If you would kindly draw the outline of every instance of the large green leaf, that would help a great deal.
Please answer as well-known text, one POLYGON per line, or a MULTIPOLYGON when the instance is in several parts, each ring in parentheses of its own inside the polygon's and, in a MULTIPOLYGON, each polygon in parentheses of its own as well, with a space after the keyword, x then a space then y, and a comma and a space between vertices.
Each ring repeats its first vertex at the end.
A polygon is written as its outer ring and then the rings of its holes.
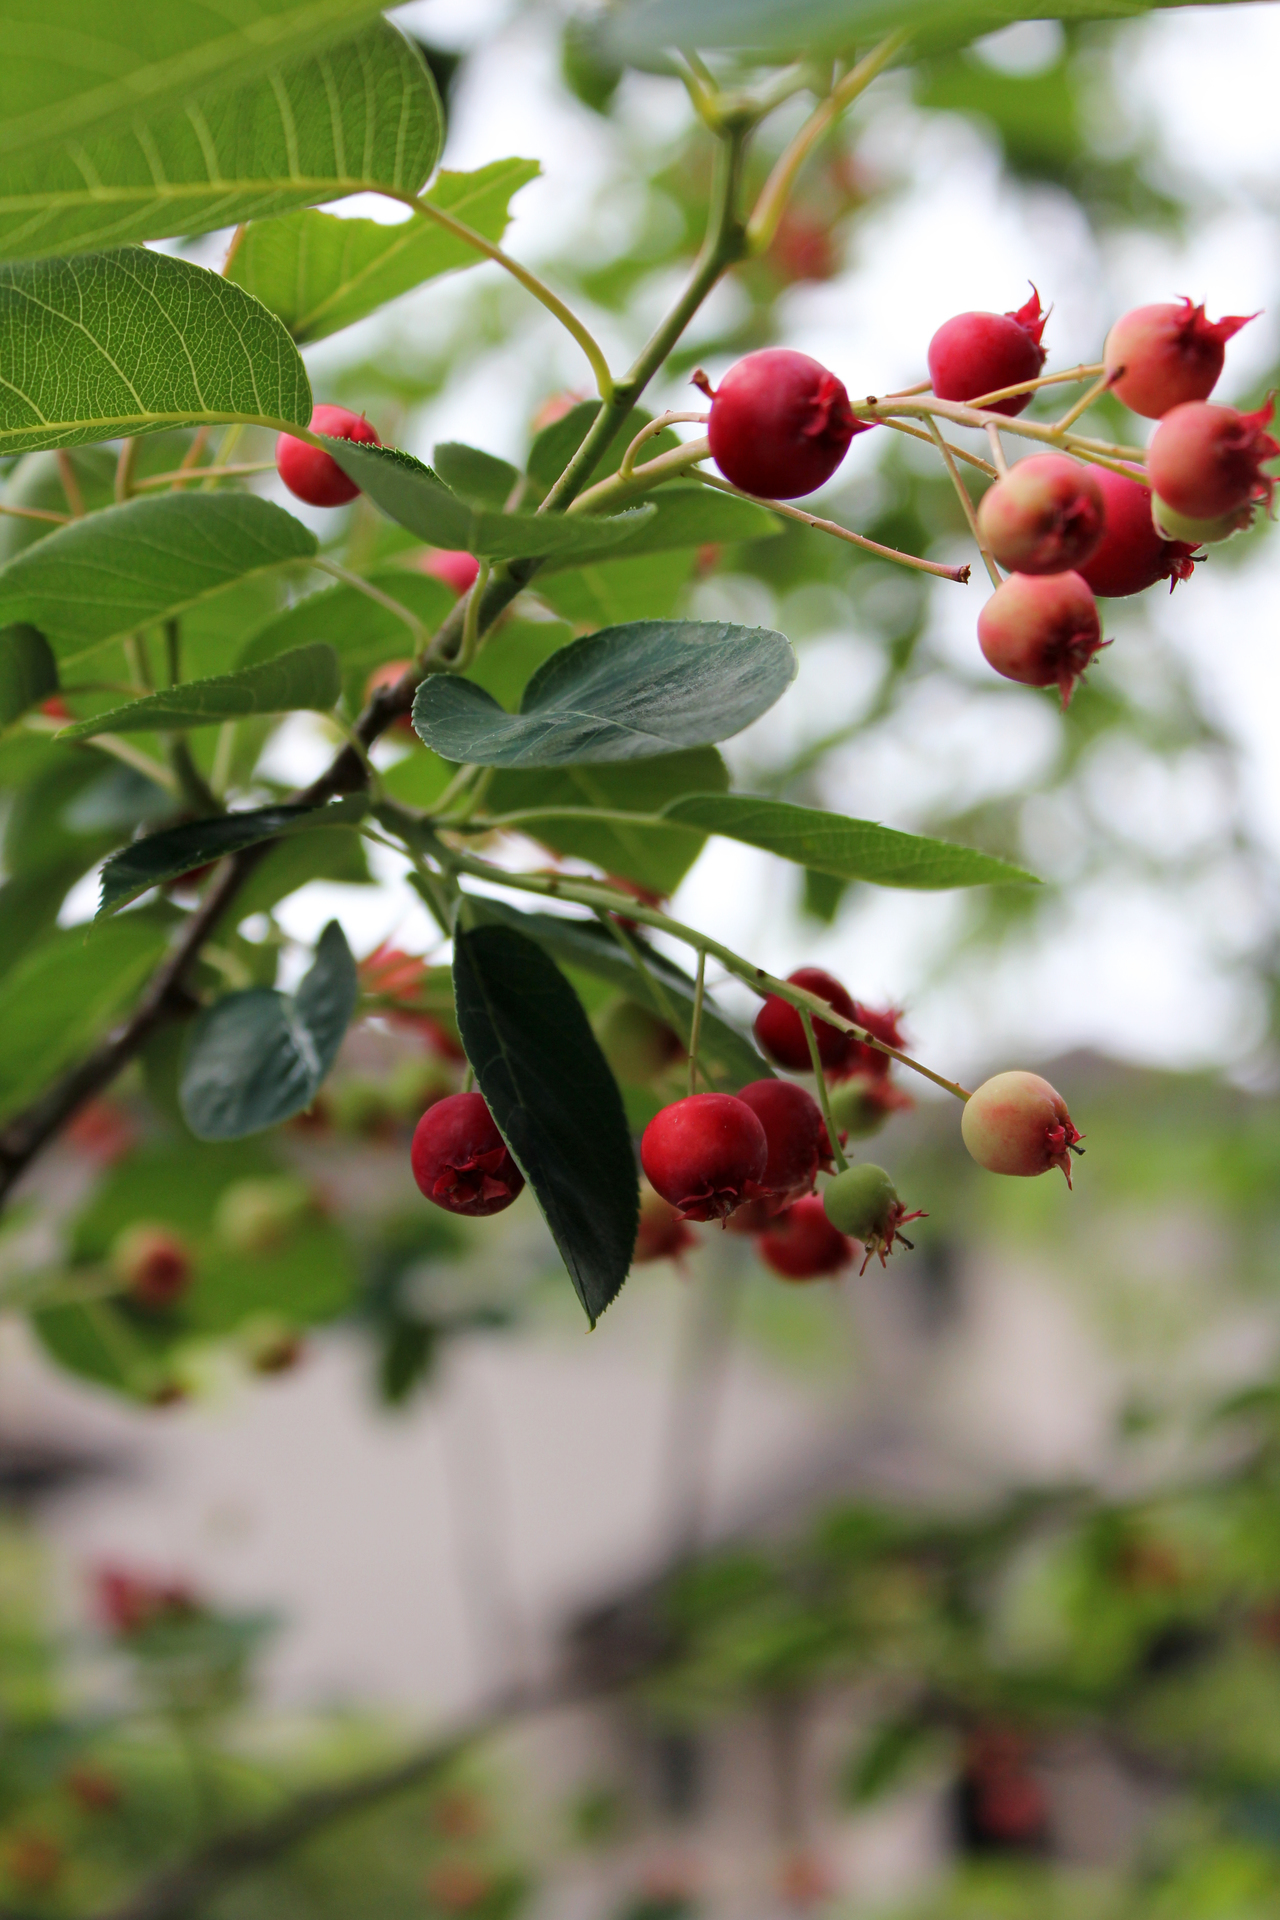
POLYGON ((64 665, 77 662, 114 638, 176 615, 245 577, 290 562, 309 560, 318 551, 315 536, 298 520, 274 504, 247 493, 160 494, 74 520, 18 555, 0 573, 0 619, 27 619, 40 628, 64 665))
POLYGON ((435 676, 420 685, 413 708, 414 725, 425 743, 450 761, 508 767, 543 767, 644 758, 726 739, 741 731, 775 703, 795 675, 796 662, 787 640, 775 631, 711 622, 649 621, 607 629, 560 650, 529 680, 518 714, 508 714, 481 689, 465 681, 435 676))
MULTIPOLYGON (((344 671, 374 666, 412 653, 412 636, 404 621, 385 606, 354 587, 341 584, 307 596, 260 628, 244 643, 236 664, 243 666, 267 659, 305 643, 324 640, 338 652, 344 671)), ((455 604, 456 596, 444 583, 413 568, 384 566, 367 576, 371 585, 403 606, 430 631, 440 624, 455 604)))
POLYGON ((189 822, 145 836, 108 858, 102 870, 98 919, 106 917, 146 890, 179 877, 220 858, 277 837, 318 828, 348 825, 367 808, 366 796, 354 796, 327 806, 281 805, 189 822))
POLYGON ((184 683, 147 695, 125 705, 62 729, 57 738, 82 739, 108 733, 169 731, 215 724, 252 715, 304 710, 327 711, 335 705, 342 689, 336 652, 325 644, 305 646, 234 673, 184 683))
POLYGON ((485 804, 487 814, 508 814, 530 809, 570 808, 576 812, 522 823, 518 829, 557 852, 589 860, 610 875, 621 876, 662 895, 671 895, 702 849, 704 836, 690 829, 580 817, 583 809, 622 810, 639 814, 656 814, 677 795, 728 788, 728 771, 715 747, 701 746, 680 753, 610 765, 529 770, 499 770, 488 789, 485 804))
POLYGON ((1035 876, 996 857, 946 842, 889 829, 878 824, 778 801, 731 794, 706 794, 675 799, 664 810, 665 817, 774 853, 809 869, 847 879, 904 889, 935 890, 986 884, 1036 884, 1035 876))
POLYGON ((438 443, 433 450, 433 469, 449 488, 468 503, 501 512, 520 479, 519 471, 510 463, 482 450, 460 442, 438 443))
POLYGON ((355 1007, 358 988, 355 964, 338 922, 330 921, 319 940, 313 965, 292 997, 271 989, 252 989, 226 996, 207 1009, 194 1024, 183 1068, 179 1095, 185 1120, 198 1139, 214 1141, 237 1139, 273 1126, 308 1107, 331 1068, 355 1007))
MULTIPOLYGON (((250 226, 231 262, 230 276, 278 314, 298 343, 320 339, 347 326, 427 280, 480 262, 485 256, 428 218, 413 216, 397 225, 306 211, 250 226)), ((424 197, 488 239, 500 241, 508 223, 510 197, 540 173, 538 162, 513 158, 493 162, 473 173, 442 172, 424 197)))
POLYGON ((493 560, 558 553, 577 557, 617 546, 653 518, 652 506, 634 507, 609 518, 555 514, 502 513, 475 507, 449 489, 427 466, 401 451, 322 436, 336 461, 385 514, 424 541, 445 549, 466 550, 493 560))
POLYGON ((591 1325, 617 1295, 630 1268, 638 1217, 638 1183, 633 1149, 619 1091, 576 994, 539 945, 511 927, 487 925, 457 934, 453 967, 458 1026, 479 1087, 512 1154, 533 1189, 591 1325))
POLYGON ((7 726, 37 702, 56 692, 59 684, 57 665, 46 638, 35 628, 22 622, 0 630, 0 728, 7 726))
MULTIPOLYGON (((693 483, 669 483, 647 497, 655 512, 648 522, 615 550, 625 558, 689 547, 769 538, 782 533, 780 518, 754 502, 719 493, 693 483)), ((580 564, 571 557, 551 556, 547 572, 580 564)), ((614 557, 615 549, 605 548, 595 557, 602 562, 614 557)))
MULTIPOLYGON (((526 463, 528 475, 544 492, 556 480, 580 445, 599 412, 601 401, 594 399, 580 402, 534 437, 526 463)), ((651 423, 653 415, 642 408, 634 407, 619 425, 596 465, 593 473, 597 479, 616 471, 628 447, 642 429, 651 423)), ((672 450, 678 443, 677 437, 668 427, 652 437, 644 446, 644 457, 651 458, 662 452, 672 450)))
POLYGON ((432 80, 415 46, 380 20, 335 45, 267 64, 243 83, 206 90, 62 148, 0 157, 0 257, 27 259, 207 230, 368 189, 416 192, 435 165, 441 134, 441 117, 432 80))
POLYGON ((309 424, 313 402, 305 368, 284 326, 263 305, 219 275, 173 256, 129 247, 67 259, 23 261, 0 268, 0 454, 71 445, 204 422, 238 421, 274 427, 309 424))

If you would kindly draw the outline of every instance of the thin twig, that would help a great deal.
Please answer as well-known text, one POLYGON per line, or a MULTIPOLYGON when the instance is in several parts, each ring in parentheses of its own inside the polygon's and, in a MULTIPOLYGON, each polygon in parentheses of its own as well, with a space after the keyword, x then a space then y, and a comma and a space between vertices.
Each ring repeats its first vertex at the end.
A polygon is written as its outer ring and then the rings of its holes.
POLYGON ((846 1171, 848 1164, 831 1112, 828 1089, 813 1022, 813 1016, 807 1008, 800 1008, 800 1017, 804 1030, 817 1090, 819 1104, 822 1112, 832 1154, 838 1171, 846 1171))
POLYGON ((167 486, 178 488, 192 481, 210 478, 222 479, 255 475, 276 470, 275 461, 269 461, 204 467, 184 464, 177 469, 144 478, 135 482, 133 488, 134 494, 167 486))
POLYGON ((663 432, 668 427, 677 423, 697 423, 705 425, 709 418, 707 412, 681 411, 666 411, 656 417, 642 428, 627 448, 617 470, 618 476, 623 479, 629 478, 633 471, 635 458, 642 445, 649 439, 663 432))
POLYGON ((422 622, 405 606, 373 585, 366 579, 324 556, 315 556, 310 564, 375 602, 405 625, 413 637, 415 658, 423 657, 430 643, 431 637, 422 622))
POLYGON ((934 439, 941 453, 988 573, 994 586, 999 587, 1003 582, 993 557, 986 546, 979 527, 975 509, 957 468, 947 443, 932 418, 928 415, 928 422, 934 439))
POLYGON ((60 525, 68 524, 74 516, 53 511, 12 506, 0 504, 0 514, 60 525))
POLYGON ((1114 373, 1108 373, 1104 370, 1098 379, 1054 425, 1057 432, 1064 432, 1123 374, 1124 368, 1117 368, 1114 373))
MULTIPOLYGON (((907 435, 933 447, 936 443, 933 434, 895 418, 883 418, 879 423, 886 429, 907 435)), ((953 443, 947 442, 952 456, 970 465, 992 478, 998 477, 996 469, 992 463, 953 443)))
POLYGON ((702 1020, 705 984, 706 952, 704 948, 698 952, 694 1002, 690 1031, 688 1085, 688 1091, 691 1096, 697 1093, 698 1056, 702 1020))
POLYGON ((65 450, 58 450, 55 456, 59 476, 72 518, 84 517, 87 509, 70 456, 65 450))
POLYGON ((1000 437, 1000 429, 992 422, 988 422, 986 431, 992 450, 993 461, 1000 477, 1004 477, 1008 472, 1008 464, 1000 437))
POLYGON ((969 566, 955 567, 922 559, 902 552, 787 503, 749 494, 710 474, 700 473, 695 476, 704 484, 752 502, 784 517, 789 518, 904 566, 958 583, 967 584, 971 573, 969 566))

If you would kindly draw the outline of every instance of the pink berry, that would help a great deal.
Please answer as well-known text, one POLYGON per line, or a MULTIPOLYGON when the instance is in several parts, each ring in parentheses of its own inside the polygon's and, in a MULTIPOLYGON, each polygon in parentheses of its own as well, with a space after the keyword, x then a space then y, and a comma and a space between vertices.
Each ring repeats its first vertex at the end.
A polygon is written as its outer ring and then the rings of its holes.
POLYGON ((1280 455, 1280 446, 1265 430, 1271 419, 1274 403, 1270 398, 1264 407, 1251 414, 1197 400, 1179 405, 1163 417, 1148 451, 1148 470, 1153 491, 1175 511, 1198 520, 1214 520, 1255 500, 1265 500, 1269 508, 1275 480, 1261 471, 1262 463, 1280 455))
POLYGON ((479 562, 475 556, 463 550, 434 550, 422 556, 419 564, 423 572, 440 580, 459 596, 468 592, 478 576, 479 562))
POLYGON ((1207 399, 1223 369, 1226 342, 1256 315, 1227 317, 1209 323, 1203 305, 1196 306, 1185 296, 1178 301, 1143 306, 1126 313, 1113 326, 1104 345, 1104 368, 1112 376, 1110 389, 1132 412, 1158 419, 1174 407, 1189 401, 1207 399))
POLYGON ((961 1122, 962 1139, 971 1156, 988 1171, 1032 1178, 1058 1166, 1071 1186, 1070 1152, 1082 1137, 1072 1122, 1064 1100, 1046 1080, 1031 1072, 1018 1070, 999 1073, 985 1082, 965 1101, 961 1122))
POLYGON ((1162 537, 1152 524, 1152 497, 1148 488, 1124 474, 1101 468, 1094 473, 1103 498, 1105 518, 1100 544, 1077 570, 1098 597, 1122 597, 1140 592, 1167 578, 1171 587, 1190 577, 1193 569, 1193 548, 1185 542, 1162 537))
MULTIPOLYGON (((345 504, 356 497, 361 489, 343 471, 330 454, 283 433, 277 440, 276 463, 280 478, 295 496, 313 506, 334 507, 345 504)), ((314 408, 310 423, 313 432, 365 444, 380 445, 378 434, 365 418, 339 406, 321 405, 314 408)))
POLYGON ((752 1109, 759 1119, 766 1135, 768 1158, 762 1182, 779 1210, 813 1191, 818 1171, 832 1171, 833 1163, 830 1143, 820 1107, 807 1091, 793 1082, 776 1079, 758 1080, 741 1089, 737 1097, 752 1109))
POLYGON ((414 1178, 423 1195, 446 1211, 471 1217, 486 1217, 500 1212, 514 1202, 525 1185, 524 1176, 512 1158, 482 1095, 476 1091, 453 1094, 435 1102, 421 1117, 413 1135, 410 1158, 414 1178))
POLYGON ((164 1309, 175 1303, 189 1288, 194 1277, 194 1265, 191 1250, 170 1228, 139 1222, 121 1232, 111 1248, 110 1263, 114 1273, 138 1305, 151 1310, 164 1309))
MULTIPOLYGON (((1019 309, 1002 314, 966 311, 940 326, 930 342, 927 359, 934 394, 940 399, 964 403, 1038 377, 1047 358, 1041 339, 1047 317, 1034 286, 1031 298, 1019 309)), ((1024 410, 1032 395, 1022 393, 997 402, 988 410, 1012 417, 1024 410)))
MULTIPOLYGON (((754 1024, 755 1036, 763 1051, 778 1064, 793 1071, 811 1071, 812 1063, 800 1012, 778 995, 767 996, 754 1024)), ((822 969, 804 966, 788 976, 788 982, 823 998, 834 1011, 853 1022, 856 1018, 855 1004, 843 985, 822 969)), ((836 1070, 846 1062, 854 1045, 852 1037, 815 1016, 812 1020, 822 1067, 836 1070)))
POLYGON ((978 617, 978 639, 988 663, 1003 676, 1026 686, 1058 686, 1065 709, 1078 681, 1104 643, 1093 593, 1081 575, 1073 571, 1041 576, 1014 573, 992 594, 978 617))
POLYGON ((708 1092, 687 1097, 660 1111, 646 1128, 641 1141, 641 1161, 650 1185, 688 1220, 723 1219, 743 1201, 761 1197, 769 1150, 763 1126, 751 1108, 732 1096, 708 1092))
POLYGON ((811 492, 824 483, 839 466, 858 427, 841 380, 807 355, 788 349, 766 349, 748 355, 729 370, 712 396, 708 433, 712 455, 725 477, 746 492, 771 498, 794 498, 811 492))
POLYGON ((1049 575, 1078 567, 1097 547, 1103 535, 1105 509, 1102 492, 1091 470, 1069 456, 1051 453, 1020 460, 983 495, 978 514, 979 525, 996 560, 1007 569, 1030 575, 1049 575))
POLYGON ((798 1200, 779 1215, 757 1239, 757 1249, 763 1262, 781 1278, 796 1282, 831 1276, 853 1263, 857 1243, 836 1229, 828 1219, 821 1198, 812 1194, 798 1200))

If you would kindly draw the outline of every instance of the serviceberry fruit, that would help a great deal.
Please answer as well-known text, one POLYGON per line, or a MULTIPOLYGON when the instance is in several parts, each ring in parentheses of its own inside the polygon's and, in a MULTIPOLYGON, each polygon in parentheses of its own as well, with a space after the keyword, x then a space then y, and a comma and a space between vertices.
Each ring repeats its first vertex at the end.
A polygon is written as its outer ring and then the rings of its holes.
POLYGON ((173 1231, 160 1225, 138 1222, 124 1230, 113 1243, 110 1254, 110 1266, 137 1305, 153 1310, 165 1308, 175 1303, 188 1289, 194 1276, 194 1265, 189 1247, 173 1231))
POLYGON ((1271 419, 1274 403, 1270 398, 1263 408, 1251 413, 1195 400, 1176 407, 1163 417, 1148 450, 1148 471, 1153 491, 1175 511, 1196 520, 1214 520, 1258 499, 1270 506, 1275 480, 1261 471, 1263 463, 1280 455, 1280 444, 1265 430, 1271 419))
MULTIPOLYGON (((972 311, 954 317, 937 330, 930 343, 926 358, 935 397, 954 402, 968 402, 1039 376, 1047 355, 1040 342, 1047 317, 1034 286, 1031 297, 1021 308, 1002 314, 972 311)), ((1023 411, 1032 396, 1028 392, 995 402, 989 410, 1011 417, 1023 411)))
POLYGON ((874 1253, 884 1266, 897 1241, 911 1249, 912 1243, 899 1231, 902 1225, 912 1220, 925 1217, 923 1211, 907 1212, 888 1173, 883 1168, 867 1163, 859 1163, 842 1170, 825 1188, 822 1198, 828 1220, 838 1231, 862 1242, 866 1251, 862 1272, 874 1253))
POLYGON ((1097 607, 1091 589, 1079 573, 1071 571, 1049 575, 1011 574, 991 596, 979 614, 977 631, 981 649, 989 664, 1003 676, 1026 686, 1059 688, 1063 708, 1068 705, 1077 682, 1104 644, 1097 607))
POLYGON ((829 1101, 833 1121, 844 1137, 854 1139, 870 1137, 881 1130, 892 1112, 910 1110, 915 1106, 910 1096, 891 1082, 887 1075, 858 1072, 833 1087, 829 1101))
POLYGON ((435 550, 423 555, 419 563, 421 571, 441 581, 460 596, 468 592, 479 574, 479 560, 466 550, 435 550))
POLYGON ((691 1095, 660 1111, 646 1128, 641 1141, 641 1162, 651 1186, 687 1219, 702 1221, 724 1218, 744 1201, 764 1197, 763 1181, 768 1159, 768 1144, 761 1121, 748 1105, 732 1096, 716 1093, 691 1095))
POLYGON ((419 1120, 411 1144, 411 1166, 416 1183, 427 1198, 451 1213, 484 1218, 502 1211, 515 1201, 525 1185, 524 1176, 514 1161, 480 1092, 473 1091, 449 1095, 433 1104, 419 1120))
MULTIPOLYGON (((778 995, 767 995, 754 1024, 755 1037, 764 1052, 778 1064, 793 1071, 810 1071, 812 1065, 804 1027, 799 1011, 778 995)), ((823 998, 836 1013, 852 1021, 856 1020, 856 1006, 844 986, 819 967, 802 967, 788 976, 788 982, 823 998)), ((835 1069, 845 1064, 855 1043, 852 1037, 814 1015, 813 1024, 819 1057, 824 1068, 835 1069)))
MULTIPOLYGON (((835 1081, 857 1074, 872 1078, 887 1079, 893 1064, 890 1056, 871 1044, 850 1037, 849 1052, 843 1064, 832 1071, 828 1077, 835 1081)), ((859 1026, 886 1045, 901 1050, 906 1046, 906 1037, 900 1026, 901 1008, 876 1009, 855 1001, 853 1017, 859 1026)))
POLYGON ((855 1242, 831 1225, 819 1196, 811 1194, 798 1200, 779 1214, 757 1238, 757 1249, 764 1264, 783 1279, 799 1282, 833 1275, 851 1264, 855 1257, 855 1242))
POLYGON ((711 453, 725 478, 748 493, 786 499, 808 494, 823 484, 839 466, 857 427, 843 382, 811 357, 790 349, 768 348, 748 355, 729 370, 713 393, 704 377, 697 381, 712 400, 708 429, 711 453))
MULTIPOLYGON (((360 488, 345 473, 329 453, 283 433, 276 442, 276 464, 280 478, 295 496, 312 506, 335 507, 348 503, 358 495, 360 488)), ((313 410, 309 426, 315 433, 372 445, 381 444, 375 430, 364 417, 340 406, 320 405, 313 410)))
POLYGON ((655 1191, 650 1189, 642 1192, 639 1219, 632 1264, 645 1264, 664 1259, 680 1260, 681 1256, 697 1244, 696 1237, 680 1214, 670 1203, 655 1191))
POLYGON ((834 1164, 826 1126, 819 1105, 805 1089, 789 1081, 769 1077, 743 1086, 737 1097, 752 1109, 762 1123, 769 1154, 762 1182, 779 1210, 813 1191, 818 1171, 831 1171, 834 1164))
POLYGON ((1226 342, 1256 315, 1226 316, 1214 323, 1207 320, 1205 308, 1184 297, 1175 302, 1146 305, 1127 312, 1111 328, 1104 346, 1104 369, 1111 377, 1110 390, 1129 409, 1148 418, 1159 418, 1175 406, 1191 401, 1207 399, 1223 369, 1226 342))
POLYGON ((1159 534, 1152 522, 1152 496, 1146 486, 1124 474, 1106 469, 1093 470, 1104 501, 1104 522, 1100 544, 1077 570, 1098 597, 1122 597, 1137 593, 1167 578, 1171 587, 1191 577, 1194 564, 1193 546, 1180 539, 1166 539, 1159 534))
POLYGON ((1066 455, 1049 453, 1020 460, 984 494, 978 510, 979 526, 997 562, 1007 569, 1030 575, 1054 574, 1079 567, 1096 549, 1103 535, 1105 510, 1102 491, 1090 468, 1066 455))
POLYGON ((1072 1186, 1070 1152, 1082 1137, 1073 1124, 1063 1099, 1047 1081, 1032 1072, 1017 1070, 999 1073, 982 1084, 965 1102, 961 1122, 962 1139, 970 1155, 983 1167, 993 1172, 1026 1177, 1037 1176, 1057 1166, 1072 1186))
POLYGON ((1153 492, 1150 496, 1150 516, 1154 532, 1159 538, 1196 547, 1220 543, 1252 525, 1255 509, 1253 501, 1214 518, 1204 519, 1180 513, 1153 492))

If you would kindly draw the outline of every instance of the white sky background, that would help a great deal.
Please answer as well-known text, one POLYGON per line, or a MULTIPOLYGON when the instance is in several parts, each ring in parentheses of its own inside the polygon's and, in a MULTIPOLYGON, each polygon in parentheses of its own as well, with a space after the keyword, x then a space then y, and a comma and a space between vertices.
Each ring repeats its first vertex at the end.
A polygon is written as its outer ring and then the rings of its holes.
MULTIPOLYGON (((1031 278, 1054 309, 1048 337, 1054 366, 1097 358, 1108 322, 1128 305, 1188 292, 1216 313, 1270 309, 1233 343, 1218 397, 1257 404, 1259 378, 1277 356, 1280 312, 1272 219, 1280 157, 1273 77, 1280 66, 1280 10, 1267 4, 1166 12, 1127 28, 1117 46, 1127 113, 1156 125, 1181 174, 1201 177, 1218 203, 1179 247, 1150 234, 1111 241, 1103 258, 1072 204, 1051 189, 1009 190, 991 144, 966 121, 919 119, 890 78, 886 105, 865 110, 862 157, 911 180, 910 190, 860 225, 851 269, 835 281, 793 289, 779 308, 783 341, 818 355, 858 391, 878 391, 919 378, 930 333, 956 310, 1018 304, 1031 278)), ((795 871, 744 848, 713 841, 682 890, 674 911, 776 971, 817 961, 840 973, 859 997, 905 1002, 918 1052, 959 1076, 1089 1042, 1139 1059, 1186 1064, 1222 1057, 1246 1069, 1262 1016, 1230 974, 1230 957, 1259 908, 1225 878, 1177 896, 1123 885, 1090 889, 1032 954, 962 966, 945 984, 926 984, 958 916, 954 897, 880 893, 853 906, 829 932, 798 925, 795 871)), ((675 138, 689 111, 678 86, 636 75, 625 81, 618 128, 581 109, 556 79, 558 14, 486 0, 416 0, 396 17, 427 39, 474 50, 455 98, 446 164, 467 169, 512 153, 539 157, 544 177, 521 193, 506 245, 533 266, 571 248, 584 232, 603 258, 627 241, 640 201, 627 182, 626 150, 675 138)), ((898 732, 835 763, 824 794, 829 804, 906 828, 916 824, 938 781, 976 798, 1037 767, 1053 742, 1043 695, 988 713, 974 628, 986 584, 935 593, 934 646, 973 665, 973 702, 925 686, 898 732)), ((1125 640, 1125 603, 1109 603, 1105 629, 1121 638, 1107 665, 1159 685, 1162 647, 1189 662, 1211 711, 1242 741, 1249 807, 1257 829, 1280 854, 1280 675, 1275 610, 1276 541, 1246 573, 1204 569, 1155 611, 1156 650, 1125 640)), ((548 391, 590 383, 575 345, 535 309, 517 342, 490 355, 413 421, 410 443, 425 453, 437 439, 459 438, 506 455, 522 453, 527 419, 548 391)), ((779 731, 795 744, 828 730, 834 713, 853 710, 870 676, 871 654, 855 638, 837 633, 803 647, 800 679, 780 708, 727 750, 739 767, 775 758, 779 731)), ((1110 761, 1095 768, 1093 797, 1153 845, 1193 838, 1213 798, 1195 764, 1172 779, 1110 761)), ((282 910, 287 928, 307 939, 336 911, 358 952, 389 931, 428 945, 429 927, 399 886, 380 892, 313 885, 282 910)), ((308 356, 319 399, 329 371, 391 336, 428 343, 468 290, 465 277, 433 285, 308 356)), ((1054 56, 1057 26, 1036 22, 997 37, 989 57, 1024 69, 1054 56)), ((652 317, 647 287, 636 314, 588 316, 610 354, 623 361, 652 317)), ((769 619, 769 597, 711 585, 703 609, 769 619)), ((1036 821, 1044 865, 1070 859, 1072 823, 1059 817, 1036 821)), ((320 745, 300 721, 290 738, 289 767, 304 775, 320 745)), ((721 288, 692 333, 712 333, 736 290, 721 288)), ((378 204, 348 202, 338 211, 387 214, 378 204)), ((687 405, 683 387, 652 395, 687 405)), ((866 446, 855 442, 843 479, 866 446)))

